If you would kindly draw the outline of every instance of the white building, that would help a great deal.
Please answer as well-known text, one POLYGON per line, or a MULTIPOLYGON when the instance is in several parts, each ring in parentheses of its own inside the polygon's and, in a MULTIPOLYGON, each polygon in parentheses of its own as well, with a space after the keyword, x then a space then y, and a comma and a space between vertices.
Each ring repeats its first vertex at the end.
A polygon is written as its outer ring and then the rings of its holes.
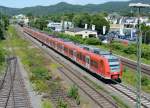
POLYGON ((60 31, 66 30, 72 28, 73 28, 73 26, 72 22, 64 21, 65 22, 62 21, 60 22, 48 22, 50 23, 46 26, 52 29, 57 32, 62 32, 60 31))
POLYGON ((46 26, 49 28, 53 29, 53 30, 58 32, 62 31, 62 24, 58 22, 51 22, 46 26))
POLYGON ((14 17, 14 18, 18 24, 19 23, 22 22, 26 25, 28 25, 29 21, 29 18, 22 14, 20 14, 15 16, 14 17))
POLYGON ((81 36, 83 38, 90 38, 95 37, 93 38, 98 38, 98 36, 97 31, 91 29, 77 28, 71 28, 73 29, 69 29, 65 31, 65 33, 73 36, 81 36))

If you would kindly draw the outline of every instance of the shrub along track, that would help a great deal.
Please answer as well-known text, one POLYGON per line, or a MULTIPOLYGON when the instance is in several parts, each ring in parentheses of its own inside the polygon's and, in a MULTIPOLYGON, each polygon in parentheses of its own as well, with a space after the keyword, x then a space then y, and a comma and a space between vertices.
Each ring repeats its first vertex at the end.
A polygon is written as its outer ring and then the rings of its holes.
POLYGON ((31 105, 29 101, 29 96, 28 98, 27 92, 25 88, 24 82, 23 81, 22 76, 18 67, 17 57, 16 59, 16 57, 12 57, 7 60, 8 61, 8 65, 5 73, 0 86, 0 107, 3 108, 31 108, 31 105))

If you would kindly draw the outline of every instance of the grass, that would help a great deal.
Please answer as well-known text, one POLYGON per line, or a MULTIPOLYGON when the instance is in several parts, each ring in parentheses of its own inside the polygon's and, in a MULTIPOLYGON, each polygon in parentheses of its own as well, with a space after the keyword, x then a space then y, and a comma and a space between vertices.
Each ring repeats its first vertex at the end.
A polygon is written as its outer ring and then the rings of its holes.
POLYGON ((42 103, 42 108, 53 108, 52 105, 51 101, 49 100, 44 100, 42 103))
POLYGON ((53 64, 50 60, 45 57, 44 53, 36 47, 35 47, 29 42, 23 39, 19 36, 17 32, 13 26, 9 26, 8 30, 7 34, 8 33, 10 37, 9 42, 10 40, 11 45, 15 50, 15 54, 20 58, 25 68, 28 72, 29 77, 35 91, 37 91, 39 93, 48 93, 56 88, 60 87, 59 81, 58 81, 53 78, 52 77, 55 72, 52 73, 52 68, 56 68, 55 69, 59 66, 57 64, 53 64), (52 83, 49 83, 50 82, 52 83))
MULTIPOLYGON (((7 34, 8 32, 9 36, 9 42, 10 42, 12 47, 14 48, 15 52, 16 55, 19 56, 19 57, 25 68, 28 72, 29 77, 32 84, 33 89, 40 94, 46 93, 47 94, 50 96, 51 93, 57 89, 62 87, 61 82, 61 77, 57 75, 57 73, 56 71, 59 66, 58 64, 54 63, 46 57, 44 53, 36 47, 35 47, 29 42, 21 38, 13 26, 9 26, 7 34)), ((52 108, 52 104, 49 100, 45 100, 44 98, 44 100, 42 103, 42 108, 52 108)), ((6 46, 6 44, 3 45, 6 46)))
MULTIPOLYGON (((127 67, 124 68, 124 69, 122 81, 125 83, 133 86, 136 87, 136 72, 133 70, 127 67)), ((142 87, 142 90, 145 92, 150 93, 150 80, 149 76, 143 75, 142 76, 142 80, 141 78, 142 82, 141 80, 142 87)))
POLYGON ((122 108, 130 108, 127 104, 122 101, 119 97, 112 95, 112 97, 116 102, 117 100, 117 104, 122 108))
POLYGON ((59 65, 55 63, 51 63, 50 66, 52 69, 56 70, 59 66, 59 65))
POLYGON ((51 77, 50 73, 49 72, 47 67, 46 66, 51 64, 49 63, 48 65, 48 62, 47 58, 44 57, 41 51, 38 50, 40 49, 35 48, 28 42, 19 37, 14 27, 10 26, 8 30, 8 33, 10 37, 10 40, 11 44, 15 50, 16 55, 18 55, 21 59, 22 63, 24 64, 26 69, 29 70, 29 74, 28 72, 31 81, 33 85, 34 90, 37 90, 35 91, 42 93, 40 92, 44 92, 48 91, 48 87, 46 81, 47 79, 48 81, 51 77), (45 62, 46 60, 47 62, 45 62))
POLYGON ((5 59, 5 57, 7 57, 9 53, 7 49, 7 47, 5 47, 5 44, 6 40, 0 40, 0 75, 3 74, 7 65, 5 59))

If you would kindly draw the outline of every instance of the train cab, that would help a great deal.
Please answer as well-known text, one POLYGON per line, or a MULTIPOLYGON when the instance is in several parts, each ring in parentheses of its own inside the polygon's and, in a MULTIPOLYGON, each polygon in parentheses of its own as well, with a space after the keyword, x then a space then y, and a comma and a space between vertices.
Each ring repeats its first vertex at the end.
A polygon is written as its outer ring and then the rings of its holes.
POLYGON ((106 55, 103 57, 107 58, 109 66, 110 70, 109 68, 110 71, 110 75, 111 79, 121 79, 121 75, 122 73, 121 68, 121 64, 119 58, 113 55, 106 55))

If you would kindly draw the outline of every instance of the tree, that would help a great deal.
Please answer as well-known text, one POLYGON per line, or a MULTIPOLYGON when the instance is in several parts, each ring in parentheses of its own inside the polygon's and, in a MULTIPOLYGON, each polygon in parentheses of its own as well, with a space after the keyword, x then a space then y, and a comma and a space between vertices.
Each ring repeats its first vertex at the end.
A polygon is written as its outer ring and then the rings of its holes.
POLYGON ((4 39, 5 37, 4 38, 4 33, 3 33, 6 29, 7 31, 7 28, 9 24, 9 20, 8 16, 4 15, 0 13, 1 18, 0 21, 0 40, 4 39))
POLYGON ((146 24, 141 24, 141 28, 143 36, 142 40, 143 38, 143 43, 148 44, 150 43, 150 27, 145 25, 146 24))
POLYGON ((74 17, 74 13, 65 13, 64 16, 66 16, 68 21, 72 21, 73 17, 74 17))
POLYGON ((30 19, 34 18, 33 14, 30 12, 25 15, 30 19))
POLYGON ((8 16, 3 15, 2 18, 3 24, 4 22, 3 26, 6 31, 9 24, 9 20, 8 16))
POLYGON ((93 15, 91 20, 91 24, 94 24, 96 27, 97 32, 98 30, 98 34, 103 34, 103 26, 106 26, 106 34, 109 30, 110 26, 108 21, 102 16, 98 14, 94 15, 93 15))
POLYGON ((41 18, 40 18, 36 20, 34 26, 35 24, 35 28, 36 27, 41 30, 42 30, 47 27, 48 21, 45 20, 41 18))
POLYGON ((76 26, 82 28, 84 28, 86 23, 87 24, 90 26, 91 18, 91 16, 87 13, 81 13, 83 14, 78 14, 74 16, 73 21, 75 25, 76 26))
POLYGON ((3 31, 2 28, 2 24, 0 22, 0 40, 4 39, 3 31))

